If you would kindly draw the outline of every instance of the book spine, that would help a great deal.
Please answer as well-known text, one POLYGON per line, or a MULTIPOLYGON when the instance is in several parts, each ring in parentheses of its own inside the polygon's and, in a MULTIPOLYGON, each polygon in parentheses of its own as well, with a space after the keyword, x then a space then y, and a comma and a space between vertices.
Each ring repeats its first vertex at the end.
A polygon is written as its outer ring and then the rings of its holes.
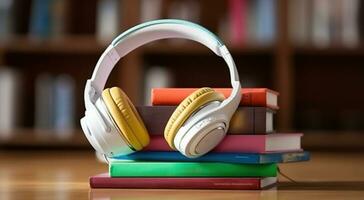
POLYGON ((114 37, 118 33, 119 25, 119 15, 118 11, 119 7, 119 1, 117 0, 102 0, 98 1, 97 11, 96 28, 96 32, 97 38, 101 41, 106 41, 114 37))
POLYGON ((120 188, 159 189, 218 189, 241 190, 252 190, 261 189, 261 178, 120 178, 98 177, 90 177, 90 184, 91 188, 120 188))
MULTIPOLYGON (((265 135, 227 135, 223 140, 212 152, 239 153, 265 153, 265 135)), ((142 150, 145 151, 173 151, 169 146, 165 140, 163 136, 152 136, 149 145, 142 150)))
POLYGON ((275 4, 278 3, 274 0, 257 0, 257 19, 258 17, 257 25, 257 29, 258 29, 257 33, 257 37, 258 41, 264 45, 269 45, 273 43, 275 38, 275 32, 276 32, 275 28, 276 24, 275 23, 276 19, 275 18, 276 14, 275 12, 276 8, 275 4))
POLYGON ((310 153, 305 151, 301 152, 272 153, 261 154, 253 153, 221 153, 211 152, 203 156, 196 158, 188 158, 184 156, 178 152, 158 152, 136 152, 132 154, 123 156, 119 156, 112 159, 119 160, 125 160, 132 161, 130 160, 141 161, 167 161, 171 162, 175 161, 180 162, 221 162, 225 163, 248 164, 258 164, 279 163, 300 162, 310 160, 310 153))
MULTIPOLYGON (((228 134, 242 134, 269 133, 273 131, 272 125, 268 130, 267 128, 267 124, 273 124, 273 117, 268 116, 273 115, 274 111, 263 107, 239 107, 236 111, 231 120, 228 132, 228 134), (268 119, 271 122, 267 122, 268 119)), ((141 117, 149 133, 155 135, 161 135, 164 133, 164 129, 170 117, 176 108, 176 106, 136 106, 137 110, 141 117)))
MULTIPOLYGON (((120 156, 113 159, 120 160, 128 160, 161 161, 167 161, 190 162, 220 162, 227 163, 248 164, 260 164, 260 154, 253 154, 231 153, 210 153, 200 157, 196 158, 189 158, 184 156, 178 152, 137 152, 132 154, 124 156, 120 156)), ((269 163, 274 163, 272 162, 266 162, 269 163)))
POLYGON ((244 0, 229 0, 229 7, 230 33, 231 43, 236 45, 239 44, 243 43, 244 35, 243 29, 244 29, 243 19, 244 5, 244 0))
POLYGON ((74 129, 75 113, 74 115, 75 105, 74 106, 75 98, 75 84, 73 78, 68 75, 61 75, 56 78, 55 83, 55 89, 54 121, 54 127, 59 137, 64 139, 70 137, 72 132, 70 132, 74 129))
POLYGON ((208 162, 204 163, 192 162, 138 162, 112 161, 109 165, 109 172, 111 177, 186 177, 184 176, 193 177, 211 177, 209 176, 218 177, 267 177, 276 176, 277 168, 276 164, 236 164, 226 163, 208 162))
POLYGON ((318 46, 319 47, 327 47, 330 43, 331 38, 330 37, 330 12, 331 2, 328 0, 313 0, 313 12, 312 37, 314 45, 318 46))
MULTIPOLYGON (((152 93, 151 99, 152 105, 177 105, 183 101, 187 96, 194 92, 198 88, 154 88, 151 93, 152 93)), ((274 109, 278 109, 278 105, 267 105, 267 93, 270 92, 276 95, 279 93, 263 88, 244 88, 241 90, 242 96, 240 106, 249 106, 264 107, 268 107, 274 109)), ((214 88, 214 90, 223 94, 226 98, 231 94, 231 89, 225 88, 214 88)))

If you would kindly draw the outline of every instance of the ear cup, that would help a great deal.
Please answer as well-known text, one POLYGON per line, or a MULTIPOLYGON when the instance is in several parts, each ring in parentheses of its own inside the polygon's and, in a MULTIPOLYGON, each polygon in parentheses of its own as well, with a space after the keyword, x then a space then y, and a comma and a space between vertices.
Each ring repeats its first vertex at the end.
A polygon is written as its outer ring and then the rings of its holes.
POLYGON ((141 119, 134 106, 124 92, 120 88, 114 87, 110 89, 105 89, 102 94, 102 97, 107 108, 112 117, 119 129, 121 133, 130 145, 136 150, 140 150, 144 147, 149 144, 149 136, 146 129, 144 124, 141 119))
POLYGON ((188 118, 196 111, 206 104, 213 101, 223 101, 225 98, 223 94, 216 92, 210 88, 201 88, 190 94, 187 98, 182 101, 173 113, 168 121, 164 132, 164 136, 167 142, 171 148, 176 149, 173 141, 175 136, 179 129, 188 118))

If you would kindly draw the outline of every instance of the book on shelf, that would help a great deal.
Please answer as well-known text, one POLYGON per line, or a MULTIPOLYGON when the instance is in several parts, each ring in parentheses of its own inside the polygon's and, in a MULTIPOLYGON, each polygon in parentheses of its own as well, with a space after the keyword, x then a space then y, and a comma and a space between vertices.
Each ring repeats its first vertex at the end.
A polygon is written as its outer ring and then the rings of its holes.
POLYGON ((362 3, 358 0, 344 0, 346 1, 341 1, 340 5, 342 8, 342 22, 341 20, 342 26, 342 39, 341 37, 342 42, 345 47, 353 47, 357 46, 360 42, 359 33, 359 26, 358 22, 359 14, 359 4, 362 3))
POLYGON ((162 5, 163 1, 161 0, 141 0, 141 14, 140 12, 141 18, 141 22, 145 22, 147 21, 161 19, 162 17, 162 5))
POLYGON ((360 17, 364 10, 360 7, 362 3, 358 0, 337 0, 333 1, 327 0, 314 0, 306 1, 294 0, 288 2, 289 16, 288 23, 290 38, 293 44, 300 46, 306 45, 309 43, 316 47, 325 48, 333 45, 347 47, 357 47, 360 43, 360 25, 361 27, 360 17))
POLYGON ((15 5, 14 0, 4 0, 0 1, 0 39, 6 39, 10 37, 14 32, 15 28, 14 27, 14 3, 15 5))
POLYGON ((288 15, 289 31, 290 39, 295 45, 300 46, 306 45, 309 41, 310 39, 309 34, 310 36, 310 27, 309 27, 311 19, 310 6, 311 1, 305 0, 307 1, 297 0, 290 0, 288 3, 288 15))
POLYGON ((182 19, 195 22, 198 23, 200 20, 200 2, 191 0, 186 0, 188 1, 172 1, 169 5, 167 13, 168 14, 168 18, 177 19, 182 19))
POLYGON ((118 0, 99 0, 97 5, 96 34, 97 38, 102 41, 106 41, 110 40, 116 36, 119 33, 120 29, 120 18, 119 14, 120 4, 121 2, 118 0))
POLYGON ((75 83, 72 77, 65 74, 61 74, 56 76, 46 73, 40 75, 36 78, 35 85, 35 128, 41 130, 54 130, 58 138, 62 139, 69 138, 72 131, 75 127, 75 83))
POLYGON ((275 0, 258 0, 256 1, 257 5, 256 4, 257 12, 257 41, 258 41, 260 45, 269 45, 273 44, 275 40, 276 30, 276 15, 277 17, 276 11, 276 7, 277 1, 275 0))
POLYGON ((19 72, 11 69, 5 66, 1 66, 0 71, 0 130, 0 136, 5 138, 10 137, 11 131, 18 126, 21 119, 21 97, 20 98, 21 90, 21 80, 19 72))
MULTIPOLYGON (((302 151, 301 146, 301 137, 304 135, 301 133, 274 133, 276 134, 260 135, 227 135, 211 152, 232 153, 257 153, 280 152, 291 152, 302 151)), ((169 146, 163 136, 151 136, 149 145, 144 148, 143 151, 174 151, 169 146)))
POLYGON ((48 73, 44 73, 37 76, 35 84, 35 128, 38 129, 53 129, 54 113, 54 108, 53 110, 54 104, 54 77, 48 73))
POLYGON ((67 15, 66 9, 68 8, 67 1, 63 0, 33 0, 31 6, 29 26, 29 33, 31 37, 40 38, 58 37, 63 36, 66 31, 66 27, 67 15))
MULTIPOLYGON (((267 107, 273 109, 279 109, 278 104, 278 99, 279 93, 275 91, 265 88, 242 88, 241 91, 242 95, 240 105, 242 106, 267 107)), ((152 105, 177 105, 179 104, 192 93, 199 88, 153 88, 151 92, 151 101, 152 105)), ((216 92, 220 92, 227 98, 231 92, 231 88, 213 88, 216 92)))
MULTIPOLYGON (((274 131, 273 126, 273 116, 275 111, 271 109, 263 107, 238 107, 230 122, 229 130, 228 130, 227 134, 262 134, 271 133, 274 131)), ((149 133, 153 135, 163 135, 165 127, 170 117, 175 110, 177 106, 135 106, 142 119, 149 133)))
POLYGON ((274 186, 277 182, 277 177, 161 177, 111 177, 108 173, 104 173, 89 177, 90 188, 116 188, 153 189, 218 189, 241 190, 249 190, 266 189, 274 186))
POLYGON ((246 40, 246 22, 247 16, 246 18, 247 8, 247 0, 229 0, 228 3, 229 13, 230 31, 229 29, 230 35, 230 42, 234 45, 239 45, 243 44, 246 40))
POLYGON ((69 138, 72 131, 75 127, 74 122, 76 121, 75 118, 75 84, 73 79, 70 75, 62 74, 55 78, 55 89, 54 93, 55 97, 54 98, 55 102, 54 109, 54 128, 59 138, 64 139, 69 138))
POLYGON ((196 158, 190 158, 186 157, 179 152, 174 152, 170 151, 168 152, 148 151, 146 152, 136 152, 132 154, 128 155, 114 157, 111 159, 122 160, 157 161, 194 162, 221 162, 226 163, 249 164, 256 164, 279 163, 283 163, 300 162, 309 160, 310 156, 309 152, 304 151, 294 152, 289 152, 267 153, 262 154, 254 153, 227 153, 211 152, 200 157, 196 158))
POLYGON ((277 175, 277 164, 235 164, 229 163, 207 162, 178 162, 138 161, 130 161, 110 160, 109 167, 109 173, 111 177, 273 177, 277 175))

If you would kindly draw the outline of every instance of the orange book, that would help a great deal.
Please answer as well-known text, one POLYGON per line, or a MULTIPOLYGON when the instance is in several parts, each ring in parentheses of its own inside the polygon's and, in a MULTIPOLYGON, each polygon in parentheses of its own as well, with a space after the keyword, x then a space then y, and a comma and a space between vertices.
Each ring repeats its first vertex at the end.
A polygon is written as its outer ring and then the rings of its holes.
MULTIPOLYGON (((275 91, 265 88, 241 88, 242 96, 240 106, 261 107, 266 107, 277 110, 278 108, 278 97, 279 93, 275 91)), ((177 105, 185 99, 189 95, 198 88, 153 88, 151 92, 152 92, 151 97, 151 101, 152 105, 177 105)), ((226 97, 230 95, 232 88, 214 88, 214 90, 221 93, 226 97)))

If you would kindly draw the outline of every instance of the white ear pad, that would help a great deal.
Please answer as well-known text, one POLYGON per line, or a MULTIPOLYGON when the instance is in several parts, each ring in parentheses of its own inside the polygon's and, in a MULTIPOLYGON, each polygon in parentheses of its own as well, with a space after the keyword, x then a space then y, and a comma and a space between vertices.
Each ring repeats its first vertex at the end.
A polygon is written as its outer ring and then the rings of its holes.
POLYGON ((124 155, 129 154, 135 152, 125 141, 120 134, 107 110, 106 106, 100 97, 95 104, 96 108, 91 110, 86 111, 85 116, 81 120, 81 126, 88 140, 95 149, 100 153, 104 154, 108 157, 111 157, 119 155, 124 155), (93 112, 97 112, 106 120, 104 120, 107 124, 108 127, 110 127, 110 131, 105 131, 100 124, 100 119, 98 119, 98 114, 93 112))
POLYGON ((190 158, 198 157, 205 154, 214 148, 224 137, 226 133, 228 124, 228 118, 223 114, 215 114, 204 116, 206 112, 218 107, 221 102, 214 101, 208 104, 199 110, 190 117, 182 126, 178 131, 174 139, 174 143, 177 149, 184 155, 190 158))

